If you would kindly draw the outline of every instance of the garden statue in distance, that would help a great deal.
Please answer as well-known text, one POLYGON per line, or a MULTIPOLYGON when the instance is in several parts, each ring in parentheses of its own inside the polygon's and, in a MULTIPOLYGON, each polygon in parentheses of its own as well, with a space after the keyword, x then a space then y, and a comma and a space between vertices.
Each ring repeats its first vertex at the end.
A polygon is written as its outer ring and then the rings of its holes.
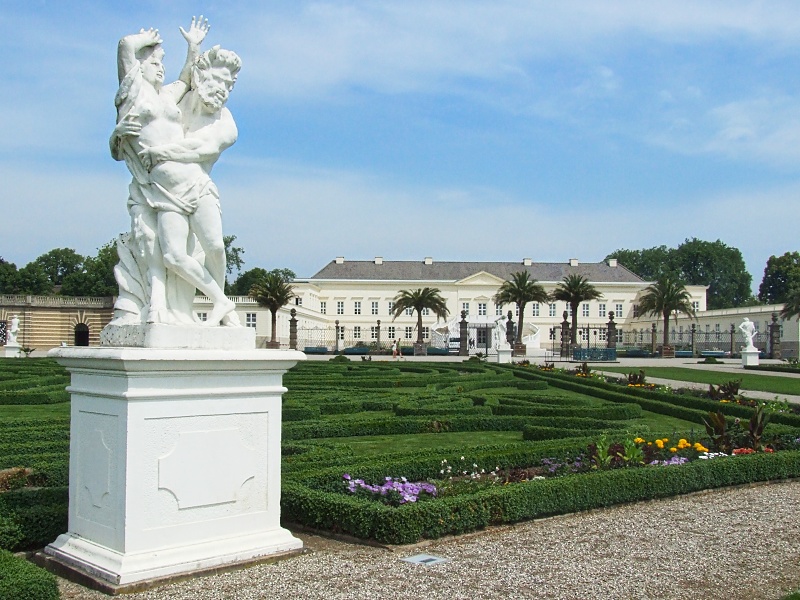
POLYGON ((123 37, 118 44, 117 62, 120 85, 116 96, 117 124, 111 136, 110 147, 113 158, 125 162, 132 176, 127 204, 131 220, 131 232, 121 235, 117 245, 120 261, 115 268, 115 276, 120 288, 112 326, 158 324, 241 327, 234 304, 224 293, 226 266, 220 211, 219 194, 209 174, 221 153, 236 141, 238 134, 232 115, 225 105, 241 67, 241 61, 235 53, 215 46, 201 55, 200 46, 209 29, 208 21, 194 18, 188 30, 179 28, 188 45, 187 59, 177 81, 164 86, 163 50, 158 30, 150 29, 123 37), (191 310, 196 289, 211 299, 213 306, 206 321, 200 321, 191 310))
POLYGON ((756 350, 754 345, 753 340, 757 332, 756 332, 754 323, 750 321, 746 316, 743 321, 739 326, 739 328, 742 332, 744 339, 746 343, 745 350, 756 350))

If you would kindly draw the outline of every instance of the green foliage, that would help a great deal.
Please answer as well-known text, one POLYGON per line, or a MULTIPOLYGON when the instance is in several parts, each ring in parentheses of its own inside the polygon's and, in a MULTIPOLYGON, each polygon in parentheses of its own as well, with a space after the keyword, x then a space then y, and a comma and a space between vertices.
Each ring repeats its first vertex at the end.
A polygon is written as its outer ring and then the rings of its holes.
POLYGON ((438 288, 425 287, 414 290, 400 290, 394 299, 394 306, 392 311, 393 319, 395 319, 407 309, 411 309, 417 313, 417 344, 423 344, 422 329, 422 312, 427 309, 434 313, 439 319, 445 319, 449 313, 446 302, 438 288))
POLYGON ((70 248, 60 248, 51 250, 35 259, 33 262, 40 266, 44 271, 51 282, 51 286, 60 286, 66 276, 78 272, 82 269, 85 258, 70 248))
POLYGON ((669 346, 669 318, 672 313, 682 312, 691 316, 696 315, 691 302, 691 297, 683 284, 672 276, 666 275, 645 289, 640 301, 639 308, 642 313, 654 316, 662 316, 664 321, 663 331, 664 333, 663 346, 669 346))
MULTIPOLYGON (((233 246, 233 242, 236 240, 237 236, 233 235, 224 235, 223 239, 226 261, 226 274, 231 275, 235 269, 239 273, 245 261, 242 256, 246 251, 242 248, 237 246, 233 246)), ((245 293, 241 295, 246 295, 246 291, 245 293)))
POLYGON ((788 300, 790 292, 793 288, 800 288, 800 252, 787 252, 780 256, 773 255, 768 259, 758 293, 758 299, 765 303, 771 304, 782 303, 788 300))
POLYGON ((114 296, 120 291, 114 275, 114 268, 119 261, 115 239, 99 248, 96 257, 85 257, 81 270, 72 272, 64 276, 60 294, 70 296, 114 296))
POLYGON ((516 333, 516 342, 520 343, 523 330, 524 316, 524 308, 529 302, 547 303, 550 298, 543 286, 533 279, 527 271, 511 273, 511 279, 502 284, 493 298, 494 302, 499 305, 516 304, 519 310, 519 321, 516 333))
POLYGON ((267 308, 271 313, 271 342, 277 342, 277 311, 288 303, 295 296, 293 286, 287 283, 281 275, 275 272, 270 272, 263 277, 257 280, 250 289, 249 295, 257 301, 259 305, 267 308))
POLYGON ((602 294, 587 279, 580 275, 576 274, 571 274, 564 277, 563 281, 558 284, 551 295, 552 299, 564 301, 570 305, 571 311, 571 321, 570 340, 572 344, 576 343, 578 312, 579 305, 584 301, 602 298, 602 294))
POLYGON ((56 579, 54 575, 5 550, 0 550, 0 600, 58 600, 60 596, 56 579))
POLYGON ((751 288, 752 276, 747 272, 741 252, 737 249, 728 246, 719 240, 712 242, 692 238, 686 240, 676 248, 668 248, 663 246, 640 250, 616 250, 606 258, 617 258, 620 263, 647 281, 653 281, 668 277, 685 281, 689 285, 709 285, 707 296, 707 308, 712 309, 741 306, 751 303, 751 288))
MULTIPOLYGON (((614 469, 480 489, 475 492, 419 504, 391 507, 325 490, 322 477, 334 482, 342 476, 339 469, 324 471, 312 479, 293 479, 283 485, 282 516, 289 521, 303 523, 312 527, 336 531, 391 544, 415 543, 422 539, 462 533, 494 525, 581 511, 624 503, 666 497, 719 487, 800 476, 800 451, 786 451, 771 455, 758 454, 727 460, 696 461, 679 467, 646 467, 634 469, 614 469)), ((432 460, 428 465, 402 465, 410 481, 436 477, 439 465, 432 460)), ((376 471, 372 469, 359 470, 347 469, 352 476, 370 479, 376 471)), ((517 466, 530 464, 531 457, 525 457, 517 466)), ((493 464, 492 455, 485 455, 486 464, 493 464)))

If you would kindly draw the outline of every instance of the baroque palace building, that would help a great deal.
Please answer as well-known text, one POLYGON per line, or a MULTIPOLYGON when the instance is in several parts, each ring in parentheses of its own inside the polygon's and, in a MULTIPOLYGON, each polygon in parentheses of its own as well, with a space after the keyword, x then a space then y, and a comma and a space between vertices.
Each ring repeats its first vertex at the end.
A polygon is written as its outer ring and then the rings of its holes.
MULTIPOLYGON (((603 294, 601 299, 581 303, 578 316, 579 335, 595 335, 593 342, 604 343, 604 329, 613 314, 619 335, 661 326, 661 319, 639 314, 637 304, 649 284, 613 259, 601 262, 582 262, 574 258, 564 262, 535 262, 527 258, 517 262, 437 261, 429 257, 417 261, 355 260, 336 257, 313 276, 292 281, 297 298, 277 313, 277 338, 282 347, 289 347, 292 310, 297 321, 297 349, 342 350, 353 345, 387 348, 398 338, 403 346, 416 340, 417 314, 404 313, 393 319, 393 300, 400 291, 427 287, 438 288, 449 309, 448 326, 451 340, 463 310, 471 327, 470 340, 475 342, 473 352, 489 346, 490 340, 482 339, 493 325, 512 311, 512 321, 519 322, 515 306, 497 306, 492 299, 500 287, 515 272, 526 271, 550 293, 568 274, 582 275, 603 294)), ((0 296, 0 324, 17 314, 20 320, 20 344, 42 351, 60 345, 98 345, 100 331, 113 316, 113 298, 73 298, 58 296, 0 296)), ((708 339, 729 331, 747 316, 765 331, 773 313, 780 312, 780 305, 706 311, 706 286, 686 286, 699 317, 691 320, 684 314, 670 320, 676 336, 687 335, 692 325, 708 339)), ((531 303, 525 307, 523 338, 538 330, 538 343, 543 348, 552 348, 569 306, 561 300, 543 304, 531 303)), ((233 297, 243 325, 256 328, 257 345, 261 348, 271 335, 271 313, 248 297, 233 297)), ((781 320, 784 357, 797 356, 799 322, 793 318, 789 323, 781 320)), ((441 340, 442 323, 432 314, 423 315, 423 339, 447 347, 447 335, 441 340)), ((210 311, 208 299, 197 295, 194 306, 199 319, 204 319, 210 311)))
MULTIPOLYGON (((439 289, 449 308, 451 332, 464 311, 470 324, 493 324, 512 310, 512 319, 517 322, 516 306, 497 306, 492 299, 502 284, 515 272, 526 271, 550 293, 567 275, 578 274, 589 280, 604 296, 600 299, 583 303, 579 308, 578 320, 581 327, 601 327, 607 324, 612 313, 620 329, 636 316, 638 299, 648 283, 612 259, 604 262, 583 263, 576 259, 561 263, 539 263, 526 258, 518 262, 489 262, 435 261, 431 256, 419 261, 389 261, 379 257, 364 261, 355 261, 337 257, 310 278, 299 278, 293 282, 296 295, 295 304, 280 311, 278 323, 278 339, 288 344, 290 308, 295 309, 298 326, 298 348, 326 346, 332 350, 335 332, 340 336, 339 349, 352 345, 380 343, 385 349, 396 339, 409 344, 416 339, 417 313, 405 313, 393 319, 393 300, 399 291, 430 287, 439 289)), ((525 309, 523 334, 533 334, 533 326, 538 329, 542 347, 547 344, 553 329, 559 327, 569 306, 560 300, 545 304, 529 303, 525 309)), ((257 329, 257 339, 264 340, 270 333, 270 314, 250 299, 236 297, 236 301, 242 322, 257 329)), ((706 286, 688 286, 697 310, 706 310, 706 286)), ((433 314, 423 315, 423 339, 432 340, 437 319, 433 314)), ((484 347, 484 340, 475 339, 476 348, 484 347)))

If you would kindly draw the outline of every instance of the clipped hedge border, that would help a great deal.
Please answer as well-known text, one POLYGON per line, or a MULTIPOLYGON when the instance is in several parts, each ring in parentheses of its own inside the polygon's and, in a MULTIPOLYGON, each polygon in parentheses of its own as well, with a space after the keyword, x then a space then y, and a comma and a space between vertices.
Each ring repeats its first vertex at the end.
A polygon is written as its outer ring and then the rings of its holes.
POLYGON ((16 545, 5 549, 13 551, 29 550, 40 548, 53 541, 68 529, 68 488, 64 486, 52 488, 27 488, 6 492, 0 495, 0 518, 17 527, 19 534, 16 545))
POLYGON ((696 461, 683 466, 629 468, 575 475, 483 489, 475 493, 404 505, 396 508, 377 502, 313 488, 298 481, 284 482, 282 496, 282 512, 284 519, 311 527, 343 533, 388 544, 407 544, 452 534, 459 534, 495 525, 581 511, 624 503, 669 497, 703 490, 764 481, 787 479, 800 476, 800 451, 786 451, 773 454, 759 454, 706 461, 696 461))
POLYGON ((57 581, 54 575, 45 570, 34 565, 23 558, 4 550, 0 550, 0 600, 58 600, 60 596, 57 581))
MULTIPOLYGON (((534 424, 535 417, 519 416, 466 415, 439 414, 428 417, 406 417, 402 419, 360 419, 328 421, 323 420, 303 423, 296 422, 284 423, 282 439, 286 441, 319 438, 368 436, 379 435, 431 433, 444 431, 455 432, 478 431, 521 431, 525 425, 534 424)), ((547 420, 549 425, 567 428, 574 427, 590 427, 601 430, 615 427, 614 423, 606 420, 574 417, 558 417, 547 420)))

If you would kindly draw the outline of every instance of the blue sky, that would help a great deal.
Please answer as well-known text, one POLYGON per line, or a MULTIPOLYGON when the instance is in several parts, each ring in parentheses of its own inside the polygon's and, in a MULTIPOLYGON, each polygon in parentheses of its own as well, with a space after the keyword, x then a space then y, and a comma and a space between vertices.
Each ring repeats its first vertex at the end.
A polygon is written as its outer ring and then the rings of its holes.
POLYGON ((205 47, 217 44, 238 52, 244 66, 228 105, 239 127, 239 141, 222 156, 213 174, 221 192, 224 228, 245 250, 246 267, 288 267, 304 278, 335 258, 397 260, 473 260, 598 261, 615 249, 679 245, 685 238, 718 239, 741 250, 757 289, 768 257, 798 249, 800 174, 800 3, 793 1, 508 1, 210 1, 132 2, 4 0, 0 3, 0 78, 5 93, 0 98, 0 176, 4 223, 0 256, 21 266, 52 248, 69 247, 87 255, 129 227, 125 205, 129 173, 109 155, 107 140, 115 121, 116 43, 120 37, 147 27, 158 27, 164 40, 168 82, 176 79, 186 53, 179 29, 201 13, 212 23, 205 47))

